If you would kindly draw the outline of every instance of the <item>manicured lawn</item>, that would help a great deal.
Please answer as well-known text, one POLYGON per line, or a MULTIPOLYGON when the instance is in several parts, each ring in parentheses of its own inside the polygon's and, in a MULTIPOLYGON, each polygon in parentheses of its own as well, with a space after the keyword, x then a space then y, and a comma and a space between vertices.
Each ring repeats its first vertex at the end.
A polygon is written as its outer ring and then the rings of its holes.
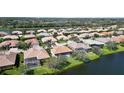
POLYGON ((10 75, 20 75, 21 73, 15 69, 10 69, 12 70, 6 70, 1 74, 10 75))
POLYGON ((35 69, 34 70, 34 74, 37 75, 42 75, 45 74, 43 75, 48 74, 52 74, 58 71, 59 70, 53 69, 51 69, 47 67, 41 66, 35 69))
POLYGON ((90 60, 94 60, 98 58, 99 58, 99 56, 92 52, 91 52, 87 53, 87 54, 90 60))
POLYGON ((123 47, 119 45, 118 44, 118 49, 114 50, 110 50, 105 47, 102 49, 102 50, 104 54, 102 55, 106 55, 115 53, 119 52, 124 51, 124 47, 123 47))
POLYGON ((63 40, 59 40, 56 42, 61 43, 66 43, 68 41, 63 40))

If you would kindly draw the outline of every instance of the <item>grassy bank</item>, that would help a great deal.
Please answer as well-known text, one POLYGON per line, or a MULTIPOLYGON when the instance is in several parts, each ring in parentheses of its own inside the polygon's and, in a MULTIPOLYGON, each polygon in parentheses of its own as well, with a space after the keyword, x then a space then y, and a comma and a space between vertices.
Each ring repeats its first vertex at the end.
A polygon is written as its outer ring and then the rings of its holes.
MULTIPOLYGON (((68 59, 67 59, 70 64, 59 70, 57 69, 53 69, 49 68, 46 66, 40 66, 32 70, 34 71, 32 73, 35 75, 47 75, 58 74, 63 72, 74 67, 78 66, 82 64, 84 64, 84 62, 80 61, 73 57, 68 57, 68 59)), ((22 62, 23 62, 22 57, 22 55, 20 56, 21 58, 20 59, 20 63, 22 63, 19 68, 15 68, 15 66, 13 69, 9 70, 5 70, 3 74, 12 75, 19 75, 23 73, 25 68, 25 67, 22 62)), ((105 47, 104 46, 101 50, 103 51, 103 56, 112 54, 124 51, 124 47, 123 47, 119 45, 118 44, 118 49, 114 50, 110 50, 105 47)), ((87 54, 89 59, 91 60, 95 60, 101 57, 102 56, 96 55, 96 54, 92 52, 88 52, 87 54)))

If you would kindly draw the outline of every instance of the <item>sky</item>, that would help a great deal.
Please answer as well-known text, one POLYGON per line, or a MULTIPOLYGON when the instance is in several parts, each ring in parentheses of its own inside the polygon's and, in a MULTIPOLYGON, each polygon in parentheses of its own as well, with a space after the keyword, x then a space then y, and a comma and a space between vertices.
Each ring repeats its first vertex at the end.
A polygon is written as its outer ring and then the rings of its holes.
POLYGON ((123 0, 0 0, 0 17, 124 17, 123 8, 124 10, 123 1, 123 0))

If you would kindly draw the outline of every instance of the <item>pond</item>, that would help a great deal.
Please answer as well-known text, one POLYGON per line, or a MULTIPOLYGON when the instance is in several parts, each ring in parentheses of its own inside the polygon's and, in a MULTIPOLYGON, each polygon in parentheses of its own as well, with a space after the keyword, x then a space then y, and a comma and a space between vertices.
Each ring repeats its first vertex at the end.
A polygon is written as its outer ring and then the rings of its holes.
POLYGON ((118 53, 110 55, 104 56, 98 59, 91 62, 86 63, 79 66, 73 68, 61 73, 61 75, 124 75, 124 52, 119 52, 121 53, 118 53))

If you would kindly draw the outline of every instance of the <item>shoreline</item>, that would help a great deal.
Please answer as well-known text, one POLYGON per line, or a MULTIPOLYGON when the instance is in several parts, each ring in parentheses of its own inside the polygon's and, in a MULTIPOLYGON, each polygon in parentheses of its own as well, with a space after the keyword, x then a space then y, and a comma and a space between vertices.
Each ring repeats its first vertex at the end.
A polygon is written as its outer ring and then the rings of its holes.
MULTIPOLYGON (((117 50, 112 50, 108 53, 106 52, 102 56, 99 56, 98 55, 92 59, 92 58, 90 58, 90 61, 93 61, 96 60, 104 56, 111 55, 116 53, 119 53, 119 52, 124 52, 124 47, 118 48, 117 50), (123 48, 121 49, 121 48, 123 48)), ((78 63, 69 67, 66 67, 63 69, 62 70, 56 71, 51 74, 49 73, 45 75, 61 75, 61 73, 63 73, 65 71, 69 70, 69 69, 71 69, 77 66, 79 66, 79 65, 86 64, 83 61, 82 63, 78 63)))

